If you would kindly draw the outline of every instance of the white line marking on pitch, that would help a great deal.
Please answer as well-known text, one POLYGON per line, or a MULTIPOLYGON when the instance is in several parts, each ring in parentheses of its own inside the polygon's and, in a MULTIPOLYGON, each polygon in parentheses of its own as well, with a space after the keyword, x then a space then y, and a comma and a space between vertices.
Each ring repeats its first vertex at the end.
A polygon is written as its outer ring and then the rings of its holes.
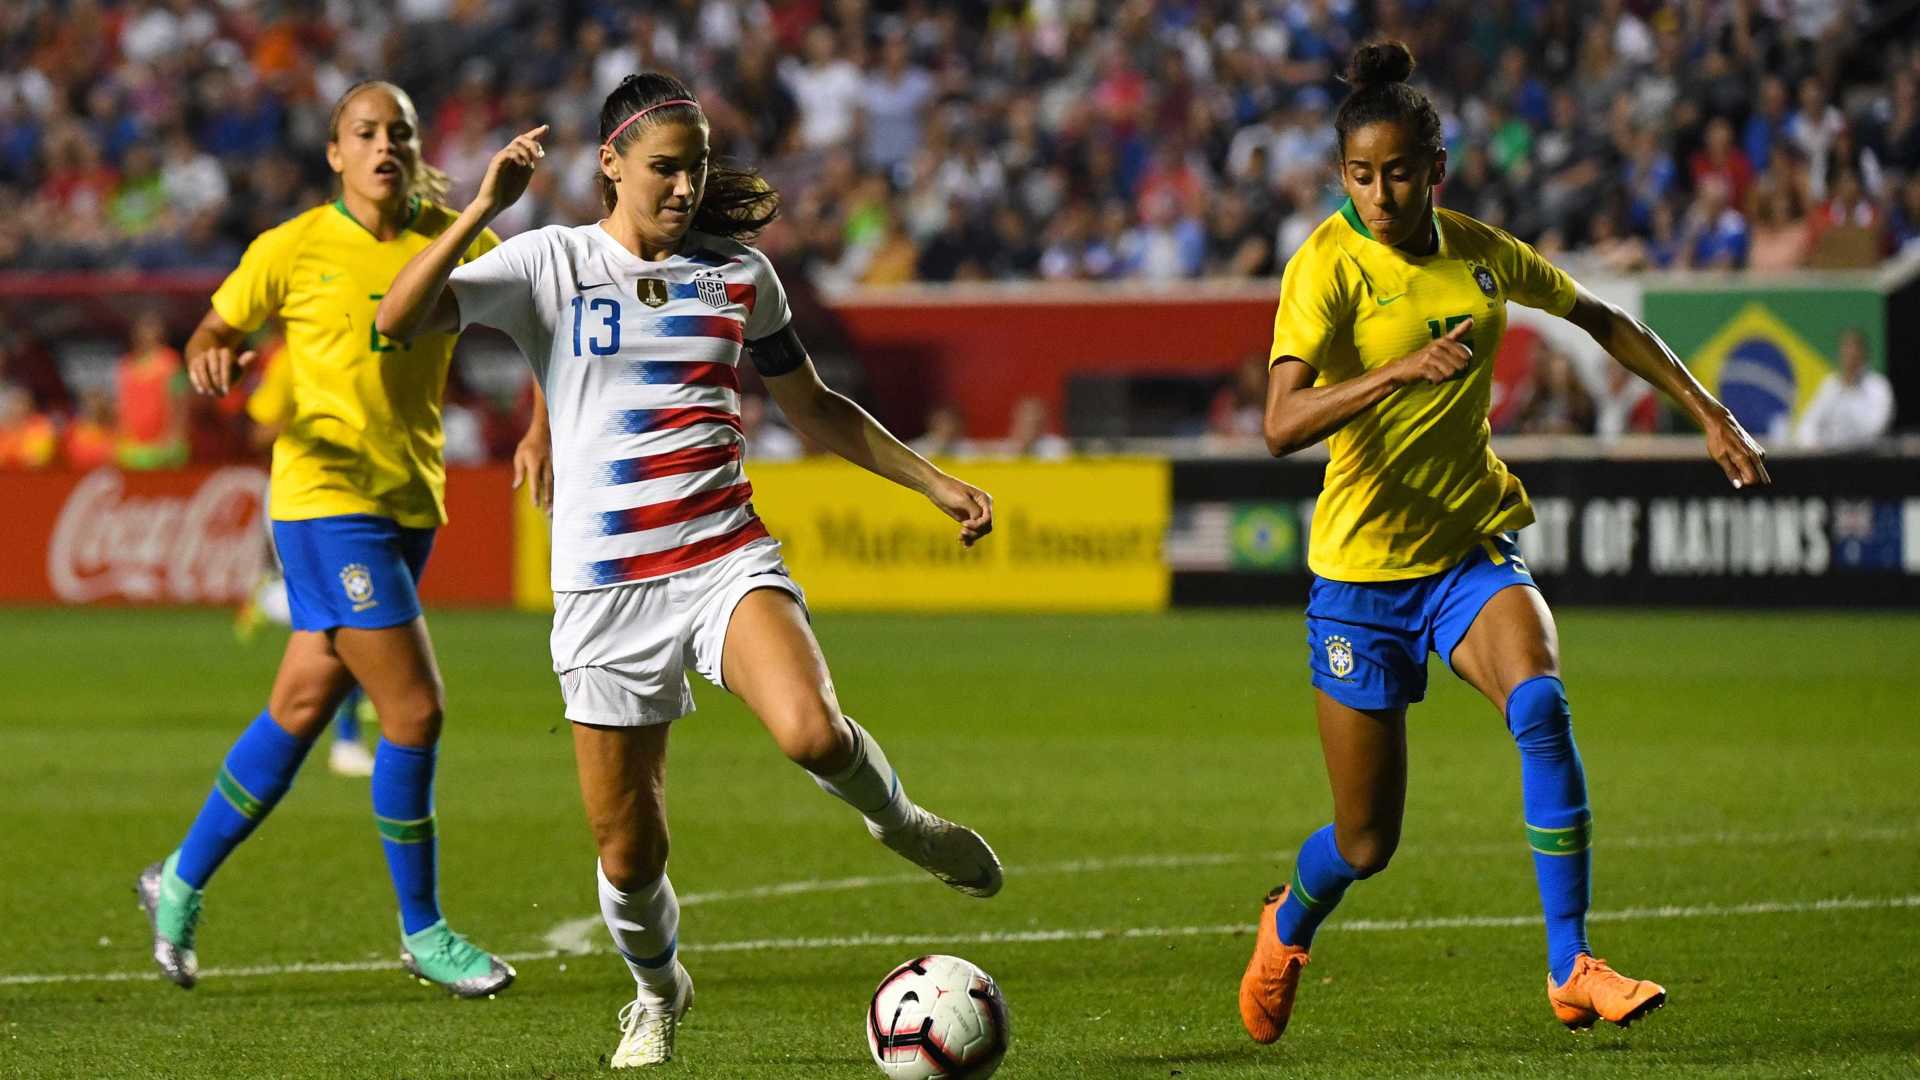
MULTIPOLYGON (((687 952, 749 952, 767 950, 819 950, 866 946, 1008 944, 1243 935, 1253 931, 1250 923, 1173 927, 1092 928, 981 932, 969 934, 874 934, 834 937, 773 938, 684 944, 687 952)), ((1841 897, 1810 901, 1765 901, 1731 905, 1650 906, 1589 913, 1589 921, 1616 922, 1857 911, 1920 909, 1920 894, 1877 898, 1841 897)), ((1539 923, 1538 914, 1503 916, 1455 916, 1408 919, 1361 919, 1329 922, 1322 930, 1341 932, 1400 932, 1424 930, 1526 927, 1539 923)), ((235 978, 319 973, 324 974, 397 970, 391 961, 286 964, 205 969, 202 977, 235 978)), ((32 985, 159 980, 157 972, 105 972, 61 974, 27 974, 0 976, 0 985, 32 985)), ((554 959, 570 955, 550 949, 506 955, 514 963, 554 959)))

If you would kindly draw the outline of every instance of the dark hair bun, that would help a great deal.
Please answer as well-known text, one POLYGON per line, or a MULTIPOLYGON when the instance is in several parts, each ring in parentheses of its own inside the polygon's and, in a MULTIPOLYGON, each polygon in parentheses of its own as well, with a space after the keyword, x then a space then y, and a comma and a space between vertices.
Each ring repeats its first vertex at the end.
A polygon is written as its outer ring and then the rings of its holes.
POLYGON ((1407 82, 1416 67, 1413 55, 1405 44, 1395 39, 1364 45, 1356 49, 1350 58, 1347 80, 1356 92, 1390 84, 1407 82))

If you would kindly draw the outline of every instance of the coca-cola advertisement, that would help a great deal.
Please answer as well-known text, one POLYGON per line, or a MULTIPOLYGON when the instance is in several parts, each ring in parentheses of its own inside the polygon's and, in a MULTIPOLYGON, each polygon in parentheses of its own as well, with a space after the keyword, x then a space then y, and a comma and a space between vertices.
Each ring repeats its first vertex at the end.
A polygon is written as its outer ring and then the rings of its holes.
MULTIPOLYGON (((191 605, 227 606, 243 601, 271 565, 262 515, 268 480, 265 470, 251 465, 132 473, 107 466, 87 473, 0 471, 0 603, 191 605)), ((512 601, 513 536, 510 477, 504 468, 453 470, 448 477, 449 526, 441 530, 421 593, 429 603, 504 604, 512 601)))

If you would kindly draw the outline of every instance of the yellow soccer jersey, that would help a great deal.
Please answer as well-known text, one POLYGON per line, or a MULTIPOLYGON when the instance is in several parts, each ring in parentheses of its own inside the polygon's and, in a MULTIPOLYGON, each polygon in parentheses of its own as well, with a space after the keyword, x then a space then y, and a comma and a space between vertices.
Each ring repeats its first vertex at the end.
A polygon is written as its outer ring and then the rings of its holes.
POLYGON ((1308 566, 1321 577, 1353 583, 1404 580, 1446 571, 1488 536, 1529 525, 1534 519, 1525 489, 1490 449, 1491 366, 1506 325, 1507 300, 1564 316, 1575 303, 1575 282, 1529 246, 1501 230, 1443 208, 1434 211, 1439 250, 1428 256, 1411 255, 1375 240, 1349 201, 1314 232, 1285 267, 1270 362, 1293 356, 1316 369, 1315 385, 1337 384, 1410 354, 1469 316, 1475 323, 1467 337, 1475 356, 1466 373, 1442 385, 1409 385, 1361 414, 1329 438, 1330 459, 1311 528, 1308 566))
POLYGON ((290 362, 286 358, 284 345, 265 354, 256 362, 265 364, 258 383, 247 399, 245 410, 250 419, 263 427, 281 430, 293 421, 296 409, 294 401, 290 362))
MULTIPOLYGON (((380 242, 337 202, 312 209, 258 236, 211 300, 213 309, 227 324, 250 332, 277 315, 285 326, 285 351, 274 363, 287 365, 295 408, 274 447, 269 506, 275 520, 299 520, 348 514, 388 517, 407 527, 433 527, 445 522, 441 408, 447 371, 457 334, 421 335, 409 344, 387 339, 373 327, 378 302, 403 266, 453 222, 453 211, 421 201, 399 238, 380 242)), ((462 256, 465 263, 498 246, 498 238, 488 230, 462 256)))

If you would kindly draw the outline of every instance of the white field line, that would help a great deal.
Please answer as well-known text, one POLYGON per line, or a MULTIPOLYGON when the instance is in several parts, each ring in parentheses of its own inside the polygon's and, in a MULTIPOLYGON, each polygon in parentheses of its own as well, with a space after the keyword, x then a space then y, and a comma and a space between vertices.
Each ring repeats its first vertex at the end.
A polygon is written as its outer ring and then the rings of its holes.
MULTIPOLYGON (((1626 837, 1599 837, 1600 846, 1631 849, 1725 846, 1743 847, 1827 840, 1886 842, 1906 839, 1916 832, 1909 828, 1878 827, 1853 830, 1830 829, 1747 833, 1730 831, 1626 837)), ((1006 877, 1085 874, 1127 869, 1170 869, 1287 861, 1293 856, 1291 850, 1241 853, 1199 853, 1079 859, 1006 868, 1006 877)), ((679 897, 682 908, 706 904, 922 884, 927 876, 921 871, 891 874, 803 880, 740 888, 688 893, 679 897)), ((563 921, 542 936, 548 947, 560 953, 585 954, 595 951, 603 921, 598 914, 563 921)), ((1517 837, 1514 841, 1443 845, 1406 845, 1406 853, 1448 856, 1525 854, 1525 842, 1517 837)))
MULTIPOLYGON (((966 934, 871 934, 831 937, 791 937, 684 944, 687 952, 711 953, 777 950, 812 951, 870 946, 946 946, 1234 936, 1252 933, 1250 922, 1196 926, 1109 928, 1084 928, 981 932, 966 934)), ((1591 912, 1590 921, 1618 922, 1907 909, 1920 909, 1920 894, 1886 897, 1840 897, 1809 901, 1763 901, 1732 905, 1655 906, 1591 912)), ((1444 929, 1513 928, 1538 924, 1538 914, 1503 916, 1458 916, 1405 919, 1333 921, 1322 928, 1323 932, 1399 932, 1444 929)), ((392 960, 209 968, 201 973, 206 978, 236 978, 318 973, 323 974, 395 970, 392 960)), ((160 979, 154 972, 110 972, 98 973, 0 975, 0 985, 150 981, 160 979)), ((572 954, 550 949, 506 955, 514 963, 558 959, 572 954)))

